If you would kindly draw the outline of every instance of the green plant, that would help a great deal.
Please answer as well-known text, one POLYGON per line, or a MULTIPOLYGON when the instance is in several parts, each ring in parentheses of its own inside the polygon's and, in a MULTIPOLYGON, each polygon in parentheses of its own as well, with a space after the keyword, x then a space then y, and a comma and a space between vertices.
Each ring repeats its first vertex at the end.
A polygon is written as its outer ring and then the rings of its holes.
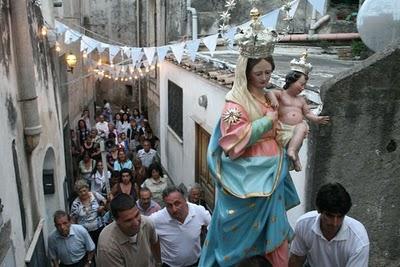
POLYGON ((352 55, 355 56, 361 56, 362 53, 368 50, 368 49, 364 43, 360 40, 353 40, 351 44, 352 55))

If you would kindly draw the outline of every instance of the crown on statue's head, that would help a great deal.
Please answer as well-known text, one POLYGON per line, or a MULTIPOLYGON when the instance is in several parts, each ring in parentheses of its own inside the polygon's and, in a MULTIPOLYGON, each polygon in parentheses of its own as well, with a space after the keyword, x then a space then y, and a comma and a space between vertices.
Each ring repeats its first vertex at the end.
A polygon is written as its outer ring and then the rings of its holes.
POLYGON ((307 59, 308 53, 306 52, 304 52, 300 58, 299 60, 295 59, 292 59, 291 63, 290 61, 290 69, 293 71, 297 71, 302 73, 306 75, 308 75, 311 71, 313 67, 310 63, 306 61, 307 59))
POLYGON ((260 14, 257 8, 253 8, 250 12, 250 15, 252 19, 250 26, 245 29, 241 29, 241 31, 235 35, 235 40, 239 47, 239 51, 241 55, 250 58, 261 58, 272 55, 274 48, 276 42, 278 42, 278 35, 275 31, 265 28, 261 22, 259 18, 260 14))

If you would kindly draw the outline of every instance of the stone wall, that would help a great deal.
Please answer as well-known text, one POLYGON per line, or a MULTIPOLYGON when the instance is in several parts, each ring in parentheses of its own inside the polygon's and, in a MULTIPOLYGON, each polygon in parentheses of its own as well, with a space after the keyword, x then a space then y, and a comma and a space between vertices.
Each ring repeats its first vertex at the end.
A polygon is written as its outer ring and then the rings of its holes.
POLYGON ((400 221, 400 201, 399 192, 400 152, 399 148, 400 140, 400 46, 394 46, 382 52, 375 54, 366 61, 361 63, 352 70, 337 76, 323 85, 321 89, 324 106, 322 113, 331 116, 331 123, 327 125, 312 130, 310 153, 309 193, 307 202, 308 210, 313 208, 314 198, 319 186, 327 182, 337 181, 343 184, 351 194, 353 201, 353 206, 349 215, 361 221, 366 226, 371 243, 370 256, 370 266, 400 266, 400 237, 398 233, 400 221))

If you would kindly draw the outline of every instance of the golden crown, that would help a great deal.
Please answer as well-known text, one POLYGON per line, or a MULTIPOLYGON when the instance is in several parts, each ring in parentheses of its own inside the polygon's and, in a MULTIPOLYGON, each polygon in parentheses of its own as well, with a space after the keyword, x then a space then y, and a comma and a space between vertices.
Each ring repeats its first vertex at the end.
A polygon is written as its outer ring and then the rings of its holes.
POLYGON ((290 61, 290 68, 291 70, 300 72, 306 75, 308 75, 311 71, 313 67, 310 63, 306 61, 308 56, 307 52, 304 52, 300 58, 299 60, 295 59, 292 59, 291 63, 290 61))
POLYGON ((245 29, 241 29, 240 32, 235 35, 235 40, 239 47, 239 51, 241 55, 251 58, 260 58, 272 55, 274 48, 276 42, 278 42, 278 35, 275 31, 267 29, 263 25, 260 20, 260 14, 257 8, 253 8, 250 13, 252 20, 249 27, 245 29))

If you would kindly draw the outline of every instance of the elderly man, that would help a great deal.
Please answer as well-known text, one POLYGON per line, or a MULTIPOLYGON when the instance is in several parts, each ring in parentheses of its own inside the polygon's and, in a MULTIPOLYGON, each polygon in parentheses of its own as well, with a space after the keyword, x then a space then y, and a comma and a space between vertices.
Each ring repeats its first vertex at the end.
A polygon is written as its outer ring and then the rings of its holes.
POLYGON ((134 200, 127 194, 121 193, 112 199, 110 204, 111 212, 115 220, 114 222, 104 228, 100 235, 98 245, 96 262, 98 267, 122 267, 126 266, 145 267, 152 267, 160 264, 160 249, 153 223, 146 216, 141 216, 138 209, 136 208, 134 200))
POLYGON ((54 221, 56 229, 51 233, 48 239, 48 248, 49 256, 53 263, 53 266, 58 267, 87 267, 91 265, 94 254, 95 246, 88 232, 83 226, 71 223, 69 215, 65 211, 57 210, 54 215, 54 221))
POLYGON ((147 168, 155 161, 156 155, 157 154, 156 150, 155 150, 151 148, 151 144, 149 140, 145 140, 143 143, 143 149, 142 149, 137 152, 137 156, 141 161, 143 166, 144 166, 147 168))
POLYGON ((164 267, 179 267, 196 266, 200 255, 200 235, 203 226, 208 226, 211 219, 210 213, 201 206, 187 202, 185 198, 182 190, 174 186, 168 186, 163 192, 162 196, 165 203, 166 207, 150 216, 150 218, 155 224, 161 247, 161 257, 164 267))
POLYGON ((149 216, 155 212, 159 211, 161 208, 159 204, 153 200, 152 199, 152 194, 149 188, 145 187, 139 189, 139 198, 136 203, 136 205, 142 215, 149 216))
POLYGON ((316 202, 317 211, 312 211, 305 214, 298 219, 295 229, 295 237, 291 245, 290 252, 289 267, 301 267, 306 261, 311 267, 318 266, 348 266, 367 267, 369 255, 369 241, 366 229, 361 222, 345 215, 349 212, 352 205, 351 199, 349 194, 341 184, 337 183, 330 183, 322 186, 317 193, 316 202))

